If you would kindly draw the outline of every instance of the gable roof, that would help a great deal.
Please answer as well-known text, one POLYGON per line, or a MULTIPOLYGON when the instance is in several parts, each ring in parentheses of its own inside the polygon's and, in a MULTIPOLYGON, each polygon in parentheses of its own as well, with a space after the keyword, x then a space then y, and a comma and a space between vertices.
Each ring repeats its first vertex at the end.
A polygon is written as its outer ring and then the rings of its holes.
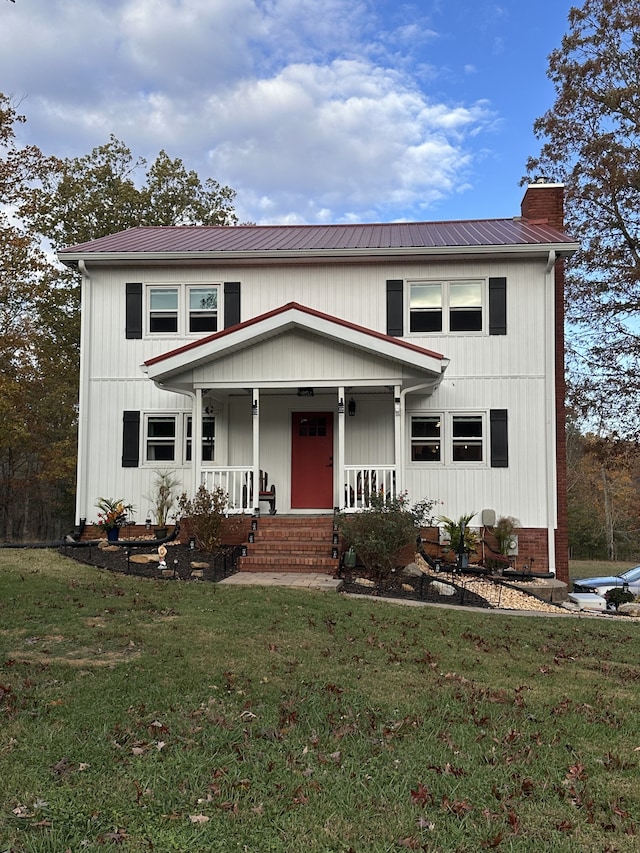
POLYGON ((572 254, 579 246, 572 238, 552 227, 518 218, 461 221, 338 225, 181 226, 141 226, 60 250, 57 254, 62 262, 72 265, 80 259, 114 261, 140 258, 162 260, 191 258, 196 259, 247 259, 343 256, 391 255, 480 252, 535 249, 565 255, 572 254))
POLYGON ((294 302, 290 302, 278 308, 145 361, 141 368, 149 377, 157 381, 191 368, 216 359, 281 334, 293 328, 305 330, 309 333, 342 344, 346 343, 380 357, 408 365, 416 371, 425 373, 440 382, 450 361, 441 354, 327 314, 294 302))

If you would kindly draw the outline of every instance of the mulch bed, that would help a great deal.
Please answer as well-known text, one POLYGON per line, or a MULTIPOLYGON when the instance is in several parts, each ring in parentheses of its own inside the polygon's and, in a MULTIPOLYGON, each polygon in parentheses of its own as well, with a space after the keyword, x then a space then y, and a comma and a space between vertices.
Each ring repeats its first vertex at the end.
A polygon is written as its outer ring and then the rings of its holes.
POLYGON ((165 559, 167 574, 163 574, 158 562, 144 563, 135 562, 132 558, 138 554, 158 554, 157 546, 139 546, 133 547, 121 546, 105 549, 93 544, 81 547, 62 546, 58 549, 59 553, 83 563, 101 569, 148 578, 161 579, 218 581, 235 572, 235 553, 239 550, 230 546, 222 546, 216 554, 190 549, 188 545, 170 542, 166 544, 167 552, 165 559), (193 563, 207 565, 193 567, 193 563), (203 573, 194 576, 194 571, 203 573))

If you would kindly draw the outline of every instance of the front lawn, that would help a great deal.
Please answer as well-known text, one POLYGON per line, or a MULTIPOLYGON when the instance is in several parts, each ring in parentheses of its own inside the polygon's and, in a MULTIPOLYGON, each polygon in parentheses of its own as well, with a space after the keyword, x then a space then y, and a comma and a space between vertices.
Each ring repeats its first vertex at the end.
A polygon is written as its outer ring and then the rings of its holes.
POLYGON ((635 620, 517 616, 395 604, 280 588, 228 587, 208 583, 148 580, 96 570, 46 551, 0 551, 0 849, 20 853, 102 853, 106 850, 214 853, 439 851, 636 851, 640 829, 640 792, 637 785, 640 741, 640 627, 635 620))

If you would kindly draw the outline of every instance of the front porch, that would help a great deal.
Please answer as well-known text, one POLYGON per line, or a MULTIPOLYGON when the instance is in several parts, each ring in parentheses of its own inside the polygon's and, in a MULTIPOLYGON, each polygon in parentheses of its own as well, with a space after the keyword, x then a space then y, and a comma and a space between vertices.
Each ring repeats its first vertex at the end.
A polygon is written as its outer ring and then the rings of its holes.
POLYGON ((254 513, 260 509, 259 491, 275 486, 277 513, 303 514, 354 511, 369 506, 372 493, 394 495, 403 490, 406 451, 405 420, 407 394, 431 395, 440 384, 449 361, 444 356, 371 329, 367 329, 294 303, 145 362, 144 372, 160 388, 188 396, 191 400, 190 437, 191 488, 222 488, 229 496, 231 513, 254 513))

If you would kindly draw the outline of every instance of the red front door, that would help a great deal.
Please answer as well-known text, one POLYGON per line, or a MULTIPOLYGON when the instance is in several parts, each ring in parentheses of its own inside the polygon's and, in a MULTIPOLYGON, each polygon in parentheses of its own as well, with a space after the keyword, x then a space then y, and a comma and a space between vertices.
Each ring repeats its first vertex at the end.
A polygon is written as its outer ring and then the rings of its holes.
POLYGON ((292 415, 292 457, 291 508, 301 508, 325 509, 333 507, 333 413, 295 412, 292 415))

